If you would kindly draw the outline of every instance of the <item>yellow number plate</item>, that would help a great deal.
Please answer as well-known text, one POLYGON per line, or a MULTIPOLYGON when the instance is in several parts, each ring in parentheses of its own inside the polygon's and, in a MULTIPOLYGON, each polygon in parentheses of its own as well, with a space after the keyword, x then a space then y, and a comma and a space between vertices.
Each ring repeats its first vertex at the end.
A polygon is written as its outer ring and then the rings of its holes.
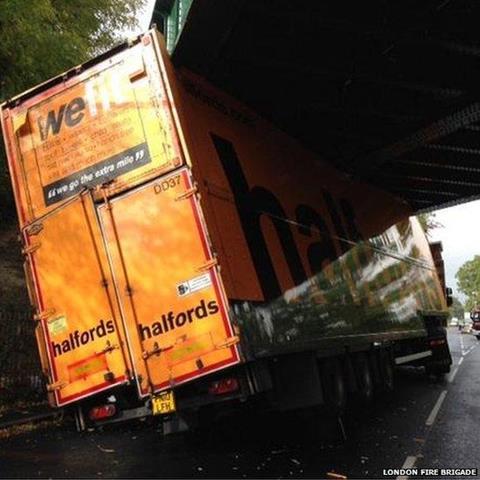
POLYGON ((153 397, 152 398, 152 409, 153 415, 166 414, 170 413, 175 411, 176 409, 175 401, 173 391, 167 391, 159 394, 153 397))

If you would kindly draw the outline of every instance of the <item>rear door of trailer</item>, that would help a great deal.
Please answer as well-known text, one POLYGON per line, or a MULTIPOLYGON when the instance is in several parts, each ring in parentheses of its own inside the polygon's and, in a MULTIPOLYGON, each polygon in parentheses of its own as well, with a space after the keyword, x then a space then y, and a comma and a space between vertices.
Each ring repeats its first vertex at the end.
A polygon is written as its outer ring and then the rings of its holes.
POLYGON ((28 281, 37 312, 39 349, 49 367, 49 386, 55 397, 54 403, 60 406, 135 378, 141 397, 239 362, 236 340, 228 317, 225 296, 217 265, 212 253, 198 198, 180 140, 181 132, 165 68, 165 50, 151 33, 129 47, 120 48, 96 62, 86 64, 19 97, 2 107, 2 126, 7 145, 8 160, 25 248, 28 281))

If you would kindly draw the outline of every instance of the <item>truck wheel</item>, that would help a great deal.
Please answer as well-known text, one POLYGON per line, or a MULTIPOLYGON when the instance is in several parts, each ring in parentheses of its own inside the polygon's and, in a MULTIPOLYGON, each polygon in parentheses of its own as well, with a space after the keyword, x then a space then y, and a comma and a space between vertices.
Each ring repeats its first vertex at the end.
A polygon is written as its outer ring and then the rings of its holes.
POLYGON ((388 392, 392 392, 394 389, 394 374, 393 365, 390 357, 388 352, 383 352, 380 356, 380 367, 382 382, 383 389, 388 392))
POLYGON ((344 409, 346 404, 346 388, 344 376, 340 362, 336 359, 329 359, 322 362, 321 371, 321 379, 325 401, 327 408, 337 414, 341 413, 344 409))
POLYGON ((360 399, 364 403, 370 403, 373 397, 373 382, 372 375, 370 367, 367 356, 364 354, 359 354, 355 359, 355 367, 354 365, 357 380, 358 392, 360 399))

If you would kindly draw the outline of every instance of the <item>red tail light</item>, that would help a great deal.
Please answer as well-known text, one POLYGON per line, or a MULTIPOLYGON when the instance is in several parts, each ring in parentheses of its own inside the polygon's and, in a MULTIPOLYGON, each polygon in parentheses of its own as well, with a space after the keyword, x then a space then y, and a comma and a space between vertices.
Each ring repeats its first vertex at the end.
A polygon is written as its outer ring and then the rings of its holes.
POLYGON ((212 382, 209 388, 209 393, 213 395, 220 395, 233 392, 239 390, 239 381, 235 378, 227 378, 212 382))
POLYGON ((433 347, 443 345, 446 343, 445 339, 439 339, 435 340, 432 340, 429 342, 431 347, 433 347))
POLYGON ((116 406, 113 404, 108 404, 106 405, 98 406, 91 409, 89 413, 89 418, 92 420, 100 420, 114 416, 116 412, 116 406))

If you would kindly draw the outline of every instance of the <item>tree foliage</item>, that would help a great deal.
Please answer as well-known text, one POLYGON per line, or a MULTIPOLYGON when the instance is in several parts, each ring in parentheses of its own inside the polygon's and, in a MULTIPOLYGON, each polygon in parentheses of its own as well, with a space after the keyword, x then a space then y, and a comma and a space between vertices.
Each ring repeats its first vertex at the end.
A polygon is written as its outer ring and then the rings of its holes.
POLYGON ((450 317, 455 317, 463 321, 465 309, 463 305, 457 297, 452 297, 452 304, 450 308, 449 307, 450 317))
POLYGON ((137 26, 137 13, 144 4, 143 0, 0 0, 0 65, 1 85, 0 96, 4 99, 16 94, 84 61, 97 53, 108 48, 118 41, 119 34, 123 29, 137 26))
POLYGON ((470 310, 477 305, 480 305, 480 255, 476 255, 473 259, 466 262, 460 267, 456 274, 457 283, 459 290, 467 297, 465 304, 466 309, 470 310))
POLYGON ((427 236, 430 236, 432 230, 438 228, 442 228, 445 226, 436 220, 436 213, 422 213, 417 216, 418 220, 424 231, 427 236))
MULTIPOLYGON (((0 102, 40 83, 78 64, 107 49, 119 41, 122 31, 137 26, 137 12, 146 4, 144 0, 0 0, 0 102)), ((0 150, 0 223, 12 210, 9 189, 9 183, 5 170, 3 140, 0 139, 2 146, 0 150)))

